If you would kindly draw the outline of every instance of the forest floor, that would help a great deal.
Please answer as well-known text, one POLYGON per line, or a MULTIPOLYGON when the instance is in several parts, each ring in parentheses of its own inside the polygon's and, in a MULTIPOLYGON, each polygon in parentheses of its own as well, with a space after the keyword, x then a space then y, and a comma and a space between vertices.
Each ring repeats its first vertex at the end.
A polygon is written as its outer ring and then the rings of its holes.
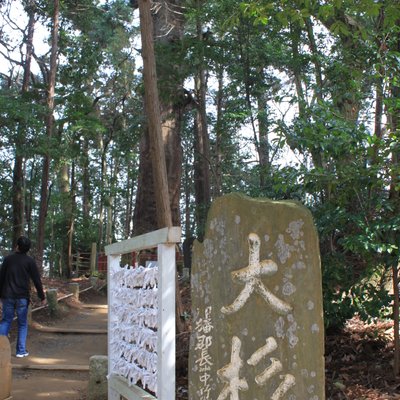
MULTIPOLYGON (((383 321, 372 324, 365 324, 356 317, 348 321, 344 329, 333 333, 327 333, 325 341, 326 381, 326 400, 400 400, 400 377, 394 378, 393 373, 393 323, 389 321, 383 321)), ((28 387, 31 394, 29 398, 34 400, 32 382, 35 382, 35 387, 42 388, 54 381, 58 390, 75 388, 72 394, 64 393, 63 398, 48 394, 47 398, 66 400, 85 400, 88 380, 88 372, 77 372, 72 375, 66 372, 54 371, 33 371, 17 369, 13 372, 13 386, 16 390, 24 385, 28 387)), ((189 341, 189 332, 185 332, 177 337, 177 348, 179 352, 177 356, 177 400, 184 400, 188 399, 187 382, 187 365, 189 341)), ((79 306, 71 298, 66 301, 61 313, 55 322, 46 309, 33 313, 33 320, 43 325, 57 325, 66 321, 69 325, 76 318, 82 318, 79 306)), ((103 354, 106 349, 104 339, 98 339, 89 345, 82 337, 83 342, 78 347, 83 347, 93 354, 103 354)), ((96 290, 88 290, 81 294, 82 301, 86 303, 106 303, 105 294, 101 297, 96 290)), ((44 280, 44 287, 49 288, 58 287, 60 297, 68 293, 68 286, 65 282, 56 280, 44 280)), ((190 285, 181 283, 181 291, 185 312, 190 313, 190 285)), ((43 345, 43 337, 31 330, 29 336, 28 343, 33 351, 43 345)), ((64 347, 59 349, 53 348, 54 352, 65 350, 69 344, 62 340, 57 342, 52 342, 52 346, 64 347)), ((82 289, 90 286, 89 280, 83 279, 79 281, 82 289)), ((80 363, 79 359, 67 361, 71 363, 80 363)), ((14 396, 14 400, 19 400, 19 396, 14 396)), ((13 364, 18 360, 13 357, 13 364)), ((73 352, 68 351, 73 358, 73 352)))

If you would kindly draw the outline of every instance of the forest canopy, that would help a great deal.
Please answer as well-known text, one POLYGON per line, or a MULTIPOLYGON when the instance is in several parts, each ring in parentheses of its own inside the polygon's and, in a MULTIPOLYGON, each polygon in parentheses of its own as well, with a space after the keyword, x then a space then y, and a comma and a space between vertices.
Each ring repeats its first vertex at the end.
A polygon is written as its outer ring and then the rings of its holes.
MULTIPOLYGON (((320 0, 258 0, 249 2, 233 0, 170 0, 153 2, 154 40, 166 165, 173 225, 182 225, 184 238, 202 240, 206 215, 212 199, 230 192, 242 192, 254 197, 297 200, 310 208, 319 232, 323 277, 326 326, 338 325, 356 312, 368 319, 386 312, 390 301, 384 279, 392 273, 396 282, 399 253, 400 69, 400 8, 397 0, 324 1, 320 0)), ((39 265, 49 265, 53 273, 68 277, 72 274, 71 254, 89 250, 94 241, 101 250, 106 244, 157 228, 155 199, 144 99, 143 71, 137 1, 109 0, 2 0, 0 23, 0 195, 3 206, 0 210, 0 248, 8 251, 21 233, 32 237, 39 265)))

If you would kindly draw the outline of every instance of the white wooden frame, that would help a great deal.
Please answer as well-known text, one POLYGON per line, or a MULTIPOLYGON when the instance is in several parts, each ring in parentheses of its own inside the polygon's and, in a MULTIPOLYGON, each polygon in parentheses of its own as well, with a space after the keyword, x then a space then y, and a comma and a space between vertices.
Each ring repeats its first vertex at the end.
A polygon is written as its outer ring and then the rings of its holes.
MULTIPOLYGON (((111 313, 111 306, 114 302, 114 292, 113 283, 110 278, 110 271, 115 267, 120 265, 121 254, 157 247, 159 276, 158 281, 158 312, 157 387, 157 398, 164 400, 174 400, 176 383, 175 370, 175 359, 176 355, 175 342, 175 286, 176 272, 175 245, 181 241, 181 227, 171 227, 162 229, 106 246, 105 251, 108 258, 108 309, 111 313)), ((120 400, 122 396, 128 400, 152 400, 156 398, 137 386, 129 384, 125 378, 111 372, 110 344, 112 339, 110 333, 111 316, 108 317, 108 352, 109 356, 108 375, 108 400, 120 400)))

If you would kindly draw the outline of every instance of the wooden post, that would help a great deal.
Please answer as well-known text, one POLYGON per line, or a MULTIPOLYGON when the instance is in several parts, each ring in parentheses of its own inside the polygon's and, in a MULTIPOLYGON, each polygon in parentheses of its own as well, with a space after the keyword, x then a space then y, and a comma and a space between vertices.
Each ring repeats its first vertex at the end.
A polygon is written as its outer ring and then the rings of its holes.
MULTIPOLYGON (((107 284, 108 296, 109 311, 114 303, 114 298, 115 294, 113 294, 113 290, 112 273, 116 268, 120 266, 120 259, 121 259, 120 255, 108 255, 107 270, 107 278, 108 286, 107 284)), ((120 396, 119 394, 112 385, 108 385, 108 400, 120 400, 120 396)), ((111 377, 113 369, 111 353, 111 349, 110 336, 108 339, 108 376, 111 377)), ((108 321, 108 332, 111 333, 111 324, 113 323, 109 314, 108 321)))
POLYGON ((175 251, 175 244, 160 244, 158 247, 158 268, 159 272, 158 305, 159 310, 158 315, 158 346, 157 355, 158 353, 157 396, 158 399, 175 399, 175 383, 176 379, 175 372, 175 354, 176 350, 175 339, 176 334, 175 317, 175 279, 171 278, 176 276, 175 251))
POLYGON ((30 304, 28 307, 28 311, 27 318, 28 324, 29 326, 32 325, 32 308, 30 304))
POLYGON ((52 314, 53 315, 57 313, 58 309, 57 293, 57 289, 48 289, 46 293, 46 296, 49 309, 51 315, 52 314))
POLYGON ((69 283, 69 291, 74 294, 73 295, 74 299, 79 300, 79 283, 69 283))
POLYGON ((1 380, 0 389, 0 400, 7 399, 11 399, 11 384, 12 386, 11 351, 10 344, 7 336, 0 336, 0 382, 1 380))
POLYGON ((79 251, 76 255, 76 270, 77 276, 80 276, 81 266, 81 257, 79 251))
POLYGON ((87 395, 87 400, 107 400, 108 396, 107 372, 108 370, 108 360, 107 356, 101 355, 94 355, 89 358, 89 379, 87 395))
POLYGON ((97 252, 97 245, 94 241, 94 243, 92 243, 91 251, 90 264, 90 274, 93 275, 93 274, 96 270, 97 252))

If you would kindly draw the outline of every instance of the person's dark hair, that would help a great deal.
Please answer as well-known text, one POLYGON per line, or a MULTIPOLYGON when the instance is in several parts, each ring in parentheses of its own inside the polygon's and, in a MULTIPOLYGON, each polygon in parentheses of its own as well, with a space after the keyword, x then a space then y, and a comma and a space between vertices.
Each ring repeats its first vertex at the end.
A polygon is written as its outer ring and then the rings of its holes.
POLYGON ((17 241, 18 250, 22 253, 27 253, 29 250, 31 246, 31 242, 30 239, 24 236, 21 236, 17 241))

